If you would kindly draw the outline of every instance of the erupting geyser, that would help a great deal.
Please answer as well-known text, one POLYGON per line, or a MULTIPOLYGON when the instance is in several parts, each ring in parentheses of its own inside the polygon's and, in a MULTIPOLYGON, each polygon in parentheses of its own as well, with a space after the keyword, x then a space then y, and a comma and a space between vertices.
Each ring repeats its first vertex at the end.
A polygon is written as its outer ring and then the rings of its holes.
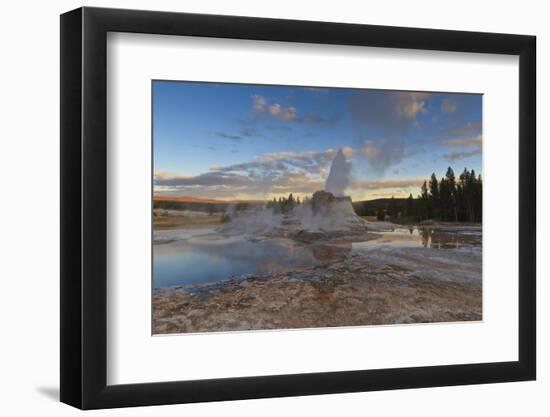
POLYGON ((350 182, 351 166, 351 162, 348 162, 343 152, 342 148, 340 148, 332 161, 329 174, 325 184, 325 191, 333 194, 334 196, 339 197, 344 196, 345 189, 346 189, 350 182))
POLYGON ((242 213, 232 218, 231 222, 223 226, 222 230, 242 234, 263 234, 281 236, 295 236, 303 240, 330 234, 336 234, 365 233, 367 222, 354 212, 351 198, 345 195, 345 190, 350 185, 351 164, 344 155, 343 149, 339 149, 332 161, 329 174, 325 184, 325 190, 316 191, 308 202, 298 205, 287 211, 275 210, 268 207, 252 212, 242 213))

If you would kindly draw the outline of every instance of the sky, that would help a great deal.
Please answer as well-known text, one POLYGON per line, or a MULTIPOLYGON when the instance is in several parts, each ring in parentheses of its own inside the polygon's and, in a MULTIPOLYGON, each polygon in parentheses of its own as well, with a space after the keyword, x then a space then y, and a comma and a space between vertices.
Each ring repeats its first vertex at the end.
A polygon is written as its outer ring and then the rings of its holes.
POLYGON ((418 196, 422 182, 435 172, 439 179, 451 165, 457 177, 466 168, 481 174, 482 122, 482 94, 418 92, 386 90, 167 81, 154 80, 153 85, 153 154, 155 195, 187 196, 225 200, 265 200, 291 193, 304 197, 324 188, 332 160, 340 149, 351 164, 351 177, 345 193, 355 201, 389 197, 418 196))

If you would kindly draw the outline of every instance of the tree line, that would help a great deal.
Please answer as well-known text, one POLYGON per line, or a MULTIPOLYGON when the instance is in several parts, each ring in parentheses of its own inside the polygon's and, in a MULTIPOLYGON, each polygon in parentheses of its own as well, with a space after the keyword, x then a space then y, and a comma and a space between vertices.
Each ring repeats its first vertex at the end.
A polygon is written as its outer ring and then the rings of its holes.
POLYGON ((291 192, 288 197, 284 197, 275 198, 275 197, 266 204, 266 208, 271 208, 275 214, 286 213, 291 212, 294 208, 302 203, 299 196, 295 198, 291 192))
MULTIPOLYGON (((438 179, 434 172, 429 179, 424 181, 416 198, 411 193, 407 199, 385 199, 354 203, 354 210, 359 215, 377 216, 380 221, 387 218, 394 219, 402 217, 419 221, 430 219, 452 222, 482 222, 482 175, 476 175, 475 170, 468 170, 466 167, 457 179, 453 169, 449 166, 444 177, 438 179)), ((268 201, 266 207, 272 209, 276 213, 290 213, 297 205, 309 203, 310 197, 305 197, 303 201, 291 193, 288 197, 282 196, 268 201)))
POLYGON ((411 193, 405 205, 405 216, 416 217, 420 219, 437 219, 454 222, 482 222, 482 180, 481 175, 476 175, 475 171, 465 168, 457 179, 452 168, 448 167, 445 176, 438 180, 434 172, 429 179, 421 185, 421 191, 416 204, 411 193))

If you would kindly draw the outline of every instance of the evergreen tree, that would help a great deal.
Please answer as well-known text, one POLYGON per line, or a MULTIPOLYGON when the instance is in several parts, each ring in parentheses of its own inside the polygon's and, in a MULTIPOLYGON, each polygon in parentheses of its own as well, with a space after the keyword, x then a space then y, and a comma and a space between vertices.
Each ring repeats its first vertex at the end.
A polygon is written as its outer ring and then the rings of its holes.
POLYGON ((427 219, 429 216, 428 208, 429 206, 429 198, 427 182, 425 180, 421 188, 421 202, 420 215, 422 219, 427 219))
POLYGON ((461 200, 460 209, 461 215, 459 220, 466 221, 474 221, 475 219, 474 213, 473 196, 472 192, 473 188, 472 178, 470 172, 465 168, 459 178, 459 184, 461 200))
POLYGON ((445 177, 442 177, 439 183, 439 196, 440 202, 439 206, 440 210, 440 216, 439 214, 440 219, 445 221, 449 219, 450 205, 449 207, 450 197, 450 190, 447 181, 445 177))
POLYGON ((478 222, 482 222, 482 179, 480 174, 478 177, 473 179, 473 194, 474 216, 474 221, 478 222))
POLYGON ((408 216, 414 216, 414 203, 412 193, 411 193, 407 199, 405 211, 406 211, 405 215, 408 216))
POLYGON ((429 208, 429 217, 437 218, 440 214, 440 193, 438 181, 435 173, 432 173, 429 184, 429 191, 430 189, 429 199, 430 203, 429 208))
POLYGON ((447 203, 448 209, 448 220, 458 221, 457 198, 456 182, 454 173, 453 169, 449 166, 446 175, 446 183, 448 194, 449 199, 447 203))
POLYGON ((390 217, 391 218, 395 218, 397 214, 396 212, 395 201, 393 194, 389 203, 388 210, 388 214, 390 217))
POLYGON ((464 169, 457 182, 453 169, 449 167, 446 172, 445 176, 438 182, 437 178, 433 172, 428 185, 425 181, 421 187, 420 202, 420 217, 429 218, 439 218, 442 220, 449 221, 482 222, 482 180, 481 175, 476 176, 475 170, 464 169), (422 205, 427 202, 426 208, 422 205))

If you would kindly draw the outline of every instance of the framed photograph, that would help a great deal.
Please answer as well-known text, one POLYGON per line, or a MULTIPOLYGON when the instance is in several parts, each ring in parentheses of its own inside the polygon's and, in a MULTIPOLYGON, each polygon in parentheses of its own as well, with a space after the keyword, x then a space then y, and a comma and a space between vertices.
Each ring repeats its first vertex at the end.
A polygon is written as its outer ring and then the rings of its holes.
POLYGON ((61 402, 87 409, 533 380, 536 375, 535 37, 530 36, 240 17, 93 8, 81 8, 61 15, 61 402))

